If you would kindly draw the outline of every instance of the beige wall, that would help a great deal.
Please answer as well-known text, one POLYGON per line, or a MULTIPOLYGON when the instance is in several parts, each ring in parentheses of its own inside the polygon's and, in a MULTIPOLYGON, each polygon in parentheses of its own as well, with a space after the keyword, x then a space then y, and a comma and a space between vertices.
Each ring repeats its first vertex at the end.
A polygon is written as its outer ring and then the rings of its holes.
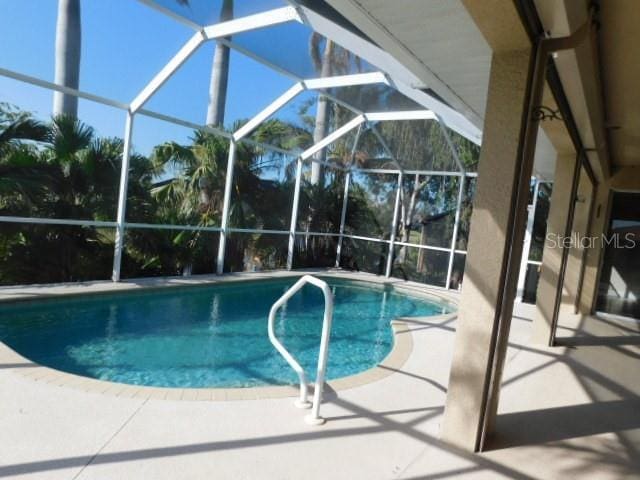
POLYGON ((630 167, 621 167, 616 169, 609 182, 609 185, 612 190, 623 191, 640 191, 640 166, 630 167))

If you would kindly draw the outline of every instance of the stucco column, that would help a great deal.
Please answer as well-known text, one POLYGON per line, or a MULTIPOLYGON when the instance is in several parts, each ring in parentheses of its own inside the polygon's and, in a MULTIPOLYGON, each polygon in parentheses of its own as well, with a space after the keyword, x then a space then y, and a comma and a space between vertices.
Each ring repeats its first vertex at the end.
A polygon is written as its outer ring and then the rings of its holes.
POLYGON ((547 223, 546 235, 536 299, 537 310, 532 329, 532 342, 547 345, 550 339, 562 262, 562 242, 560 241, 565 234, 568 217, 573 201, 571 192, 577 158, 575 154, 562 155, 557 158, 553 186, 547 223))
POLYGON ((479 449, 484 425, 492 425, 497 407, 497 397, 516 288, 517 274, 506 283, 507 273, 512 266, 509 259, 519 265, 525 229, 527 200, 532 161, 526 163, 522 154, 523 128, 528 99, 528 75, 530 63, 530 49, 493 54, 475 199, 471 221, 464 279, 458 313, 454 352, 441 435, 444 440, 471 451, 479 449), (515 198, 519 184, 522 190, 518 204, 515 198), (520 227, 512 230, 514 224, 520 227))

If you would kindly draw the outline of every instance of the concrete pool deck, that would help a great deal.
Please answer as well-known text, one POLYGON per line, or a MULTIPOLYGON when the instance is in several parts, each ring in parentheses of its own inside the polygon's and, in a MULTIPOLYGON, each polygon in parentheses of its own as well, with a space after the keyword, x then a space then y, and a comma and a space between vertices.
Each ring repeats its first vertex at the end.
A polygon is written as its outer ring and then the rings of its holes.
POLYGON ((227 274, 222 276, 212 275, 196 275, 185 277, 165 277, 145 278, 124 280, 120 282, 103 281, 0 287, 0 302, 13 302, 74 295, 97 294, 105 294, 144 290, 222 284, 244 281, 274 279, 283 279, 302 276, 306 274, 368 282, 403 289, 410 293, 427 297, 450 303, 457 303, 457 293, 443 289, 431 288, 425 288, 424 284, 392 278, 387 278, 367 273, 346 271, 341 269, 300 269, 291 271, 243 272, 227 274))
MULTIPOLYGON (((328 391, 321 412, 329 421, 322 427, 310 427, 302 420, 307 411, 295 409, 290 398, 225 401, 192 401, 109 395, 61 386, 45 377, 25 376, 21 371, 35 367, 0 360, 0 477, 61 479, 200 478, 248 479, 529 478, 639 478, 640 427, 637 373, 620 368, 620 361, 634 355, 639 360, 638 325, 576 317, 560 324, 565 346, 552 348, 529 346, 530 324, 535 308, 519 304, 513 323, 498 422, 499 434, 491 451, 474 456, 439 440, 439 424, 442 418, 455 330, 455 318, 412 321, 401 335, 410 335, 414 347, 403 365, 380 380, 341 391, 328 391), (617 414, 600 415, 602 406, 618 405, 617 414)), ((45 290, 39 286, 30 295, 41 296, 45 290)), ((368 281, 372 275, 352 274, 368 281)))

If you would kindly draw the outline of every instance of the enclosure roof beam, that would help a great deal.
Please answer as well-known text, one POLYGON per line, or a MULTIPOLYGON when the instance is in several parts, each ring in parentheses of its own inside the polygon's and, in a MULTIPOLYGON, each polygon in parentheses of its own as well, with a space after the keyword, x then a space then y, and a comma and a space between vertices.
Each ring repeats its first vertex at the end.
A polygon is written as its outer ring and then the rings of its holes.
POLYGON ((398 121, 421 120, 438 120, 438 116, 433 112, 429 110, 412 110, 408 111, 401 111, 379 112, 366 112, 365 115, 368 121, 378 122, 381 121, 398 121))
POLYGON ((236 34, 293 21, 301 21, 294 7, 284 7, 262 13, 230 20, 205 27, 194 34, 183 46, 178 52, 142 90, 131 103, 130 109, 133 114, 140 109, 155 93, 188 59, 205 41, 227 37, 236 34))
POLYGON ((449 128, 471 141, 477 145, 481 145, 482 135, 482 131, 473 124, 464 116, 439 100, 420 90, 414 88, 396 79, 392 79, 392 86, 405 96, 432 111, 445 120, 449 128))
POLYGON ((291 2, 297 4, 300 11, 299 18, 315 31, 325 37, 333 40, 343 46, 347 46, 352 53, 378 68, 388 73, 393 87, 404 95, 445 118, 450 128, 477 144, 481 142, 481 131, 471 121, 448 105, 421 90, 411 86, 419 83, 419 79, 397 60, 387 52, 372 43, 310 9, 295 2, 291 2))
POLYGON ((203 32, 199 31, 192 36, 158 73, 140 92, 132 101, 130 107, 130 112, 135 113, 143 107, 143 106, 156 92, 180 67, 202 44, 206 39, 203 32))
MULTIPOLYGON (((305 79, 271 62, 249 50, 226 38, 220 38, 219 42, 238 52, 279 73, 297 82, 308 82, 312 79, 305 79)), ((328 91, 323 91, 323 95, 338 105, 340 105, 357 115, 364 114, 363 110, 356 107, 350 103, 337 97, 328 91)), ((384 80, 381 79, 381 82, 391 86, 388 75, 379 73, 379 75, 384 76, 384 80)))
POLYGON ((3 68, 0 68, 0 76, 13 79, 22 82, 32 85, 66 94, 123 110, 129 110, 129 105, 118 101, 79 90, 54 83, 31 76, 3 68))
POLYGON ((249 134, 272 115, 303 91, 305 90, 304 82, 297 82, 279 97, 251 119, 235 132, 233 134, 234 141, 238 141, 249 134))
MULTIPOLYGON (((435 112, 445 120, 450 128, 477 144, 481 143, 481 131, 467 118, 443 102, 413 86, 419 83, 417 77, 387 52, 375 45, 310 9, 293 0, 287 0, 288 6, 207 26, 203 28, 196 24, 149 0, 138 0, 143 3, 195 29, 203 41, 216 39, 228 46, 297 81, 305 81, 310 89, 333 88, 329 86, 321 86, 326 80, 321 78, 304 80, 234 43, 228 38, 235 34, 293 21, 305 24, 314 31, 343 45, 348 45, 350 51, 389 74, 388 78, 383 81, 414 101, 435 112)), ((134 114, 195 50, 203 42, 199 42, 191 52, 186 44, 184 48, 187 52, 180 51, 134 100, 131 105, 131 110, 134 114)), ((322 92, 326 97, 359 115, 365 112, 338 98, 328 92, 322 92)), ((374 76, 383 74, 373 73, 374 76)))
MULTIPOLYGON (((0 76, 17 80, 29 84, 55 91, 57 91, 80 98, 126 111, 130 109, 129 105, 118 101, 68 87, 62 86, 54 83, 6 69, 0 67, 0 76)), ((206 126, 142 108, 137 111, 138 114, 153 118, 177 125, 214 134, 221 137, 229 139, 233 138, 232 134, 218 128, 211 126, 206 126)), ((288 150, 269 144, 252 140, 247 138, 243 138, 240 143, 246 143, 263 149, 277 152, 295 157, 299 155, 300 150, 288 150)))
POLYGON ((234 140, 238 141, 248 135, 254 130, 263 122, 293 99, 303 91, 307 89, 312 90, 320 90, 330 88, 335 88, 359 85, 364 85, 382 83, 386 83, 386 77, 381 71, 361 74, 344 75, 303 80, 299 81, 240 128, 233 135, 234 140))
POLYGON ((316 153, 337 140, 347 133, 360 125, 365 121, 365 117, 363 115, 359 115, 324 138, 303 152, 300 157, 303 161, 311 157, 316 153))
POLYGON ((168 115, 144 109, 141 109, 136 112, 142 115, 160 120, 187 128, 212 133, 218 136, 229 139, 232 137, 231 134, 215 127, 211 126, 204 126, 196 123, 181 119, 168 115))
POLYGON ((302 22, 296 8, 289 6, 271 10, 210 25, 204 28, 203 32, 207 40, 212 40, 231 36, 235 34, 295 21, 302 22))
POLYGON ((388 84, 387 76, 381 72, 372 72, 368 73, 363 73, 326 77, 321 77, 304 80, 305 87, 309 89, 320 90, 328 88, 346 87, 351 86, 364 85, 381 83, 389 85, 388 84))

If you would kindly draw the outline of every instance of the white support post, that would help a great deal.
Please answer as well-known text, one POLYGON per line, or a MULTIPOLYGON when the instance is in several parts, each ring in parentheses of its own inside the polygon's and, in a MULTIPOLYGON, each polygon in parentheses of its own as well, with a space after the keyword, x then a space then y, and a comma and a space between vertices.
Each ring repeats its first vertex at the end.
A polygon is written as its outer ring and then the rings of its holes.
POLYGON ((457 199, 455 216, 454 221, 454 226, 452 236, 446 280, 445 288, 449 289, 451 280, 453 266, 455 255, 458 233, 461 212, 462 202, 464 197, 465 179, 464 173, 460 175, 459 188, 457 199))
POLYGON ((342 245, 343 243, 345 226, 346 216, 348 205, 348 198, 351 179, 351 172, 350 170, 354 161, 361 135, 363 131, 363 124, 360 124, 357 131, 352 148, 349 163, 346 167, 345 181, 342 207, 338 241, 336 253, 336 268, 340 267, 342 245))
POLYGON ((540 182, 536 179, 534 185, 533 202, 528 209, 528 215, 522 256, 517 286, 516 301, 519 302, 523 300, 524 291, 526 280, 526 274, 528 266, 528 261, 530 252, 532 235, 539 191, 539 186, 540 182))
POLYGON ((464 192, 466 176, 466 169, 459 156, 456 148, 452 141, 448 131, 447 126, 443 118, 439 115, 437 115, 438 124, 455 161, 460 171, 459 191, 458 192, 454 222, 454 228, 452 234, 451 246, 449 254, 449 259, 445 287, 446 289, 450 289, 450 285, 456 248, 459 225, 462 203, 464 196, 464 192))
POLYGON ((116 225, 116 231, 114 249, 114 255, 112 273, 112 281, 116 282, 120 281, 121 266, 122 254, 124 245, 125 225, 128 183, 131 145, 133 126, 134 114, 130 112, 127 112, 125 127, 124 142, 120 176, 116 225))
POLYGON ((398 188, 396 194, 393 216, 390 235, 389 251, 387 259, 386 271, 385 275, 388 279, 391 275, 393 263, 396 234, 398 222, 398 218, 400 207, 401 194, 402 190, 403 174, 401 171, 398 175, 398 188))
POLYGON ((230 143, 225 182, 225 189, 224 193, 223 206, 219 244, 217 259, 216 271, 218 275, 222 275, 224 268, 224 264, 226 243, 229 231, 228 223, 229 219, 231 196, 233 185, 233 180, 236 152, 236 142, 232 139, 230 143))
POLYGON ((293 259, 295 243, 295 235, 297 224, 298 209, 302 174, 302 160, 298 157, 296 167, 296 174, 294 192, 291 215, 287 260, 287 270, 291 270, 293 267, 293 259))
POLYGON ((348 200, 349 190, 351 179, 351 172, 347 172, 345 176, 345 180, 343 202, 342 207, 338 242, 337 246, 336 257, 336 268, 340 268, 341 253, 344 235, 346 215, 348 204, 348 200))

